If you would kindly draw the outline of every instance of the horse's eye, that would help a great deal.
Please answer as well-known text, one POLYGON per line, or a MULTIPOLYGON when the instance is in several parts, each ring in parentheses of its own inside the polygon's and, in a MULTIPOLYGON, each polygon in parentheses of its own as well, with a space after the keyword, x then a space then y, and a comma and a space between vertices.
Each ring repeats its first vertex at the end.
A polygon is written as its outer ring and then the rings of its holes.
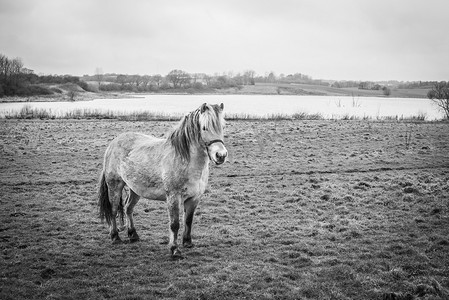
POLYGON ((206 127, 204 125, 202 129, 205 131, 206 131, 206 127))

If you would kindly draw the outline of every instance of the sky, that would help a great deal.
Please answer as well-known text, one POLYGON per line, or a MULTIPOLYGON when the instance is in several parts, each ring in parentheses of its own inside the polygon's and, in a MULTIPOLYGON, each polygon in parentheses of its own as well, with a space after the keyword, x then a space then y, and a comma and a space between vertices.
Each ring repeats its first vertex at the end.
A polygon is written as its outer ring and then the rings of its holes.
POLYGON ((404 81, 449 80, 449 1, 445 0, 215 0, 169 0, 0 0, 0 53, 10 58, 21 58, 25 66, 38 74, 52 74, 91 75, 100 70, 105 73, 165 75, 175 68, 191 73, 222 74, 236 74, 252 69, 260 76, 274 71, 275 75, 301 73, 317 79, 342 80, 397 80, 404 81))

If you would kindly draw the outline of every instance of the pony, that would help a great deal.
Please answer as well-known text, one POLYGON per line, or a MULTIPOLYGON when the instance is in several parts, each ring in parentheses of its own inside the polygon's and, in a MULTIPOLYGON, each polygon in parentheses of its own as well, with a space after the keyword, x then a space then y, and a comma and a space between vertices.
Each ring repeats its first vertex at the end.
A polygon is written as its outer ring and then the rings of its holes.
POLYGON ((134 225, 133 210, 140 197, 155 200, 166 201, 169 219, 169 246, 171 257, 176 258, 183 258, 177 242, 180 225, 179 218, 181 205, 184 209, 184 229, 182 239, 182 245, 186 248, 193 247, 191 234, 194 212, 207 186, 209 175, 209 166, 211 161, 217 165, 223 164, 226 160, 228 153, 224 143, 224 129, 225 121, 223 116, 224 104, 212 105, 204 103, 197 109, 189 113, 182 118, 177 126, 166 138, 157 138, 153 136, 132 132, 123 133, 112 140, 105 152, 103 166, 99 181, 98 202, 101 221, 105 220, 109 226, 109 233, 113 244, 121 243, 116 218, 120 214, 120 223, 124 230, 123 221, 125 214, 128 234, 130 242, 140 241, 134 225), (125 187, 128 192, 126 198, 121 199, 125 187))

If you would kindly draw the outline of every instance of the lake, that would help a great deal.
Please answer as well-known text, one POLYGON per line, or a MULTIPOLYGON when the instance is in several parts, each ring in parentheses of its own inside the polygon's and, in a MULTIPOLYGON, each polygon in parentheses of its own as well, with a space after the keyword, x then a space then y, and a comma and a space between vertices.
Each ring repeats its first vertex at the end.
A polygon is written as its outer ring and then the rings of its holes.
POLYGON ((42 108, 50 111, 56 116, 65 114, 65 112, 80 109, 112 111, 123 113, 141 111, 146 111, 158 113, 183 114, 193 110, 203 103, 224 103, 226 113, 233 114, 249 114, 262 117, 272 114, 287 114, 302 113, 313 114, 318 113, 327 118, 341 118, 354 116, 359 118, 368 117, 374 118, 391 117, 405 118, 415 116, 425 116, 427 120, 442 119, 443 115, 429 99, 403 98, 361 97, 326 96, 294 96, 272 95, 143 95, 136 98, 116 99, 98 99, 91 101, 69 102, 38 102, 16 103, 0 103, 0 117, 5 117, 6 113, 19 110, 25 105, 30 105, 34 108, 42 108))

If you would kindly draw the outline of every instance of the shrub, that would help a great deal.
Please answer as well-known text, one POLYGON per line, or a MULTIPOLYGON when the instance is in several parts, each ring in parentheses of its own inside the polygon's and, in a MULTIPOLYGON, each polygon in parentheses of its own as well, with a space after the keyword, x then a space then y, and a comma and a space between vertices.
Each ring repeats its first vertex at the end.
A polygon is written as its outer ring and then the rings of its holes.
POLYGON ((77 96, 77 91, 73 90, 69 90, 71 91, 68 91, 68 95, 70 100, 73 101, 75 101, 75 97, 77 96))
POLYGON ((87 83, 88 87, 87 91, 97 93, 95 92, 99 92, 99 89, 97 85, 95 84, 88 83, 88 85, 87 83))
POLYGON ((99 90, 104 91, 120 91, 122 87, 121 86, 121 85, 115 83, 112 83, 108 84, 104 84, 100 86, 99 90))
POLYGON ((202 83, 198 82, 197 82, 193 84, 193 88, 197 90, 202 90, 204 87, 202 83))
POLYGON ((149 91, 155 92, 159 91, 159 87, 156 85, 150 85, 149 87, 149 91))
POLYGON ((88 83, 84 81, 81 81, 77 83, 82 89, 86 91, 90 91, 89 88, 89 87, 88 83))
POLYGON ((58 88, 51 88, 50 90, 55 93, 59 94, 63 93, 61 92, 63 91, 58 88))
POLYGON ((170 89, 171 87, 169 83, 165 82, 161 84, 160 89, 170 89))
POLYGON ((29 85, 31 86, 23 87, 17 91, 17 94, 20 96, 24 96, 43 95, 49 95, 53 94, 53 91, 45 87, 37 85, 29 85))
POLYGON ((48 110, 42 109, 32 108, 31 105, 24 105, 20 111, 15 116, 15 118, 22 119, 38 119, 36 118, 42 119, 46 119, 51 118, 51 111, 46 111, 48 110))

